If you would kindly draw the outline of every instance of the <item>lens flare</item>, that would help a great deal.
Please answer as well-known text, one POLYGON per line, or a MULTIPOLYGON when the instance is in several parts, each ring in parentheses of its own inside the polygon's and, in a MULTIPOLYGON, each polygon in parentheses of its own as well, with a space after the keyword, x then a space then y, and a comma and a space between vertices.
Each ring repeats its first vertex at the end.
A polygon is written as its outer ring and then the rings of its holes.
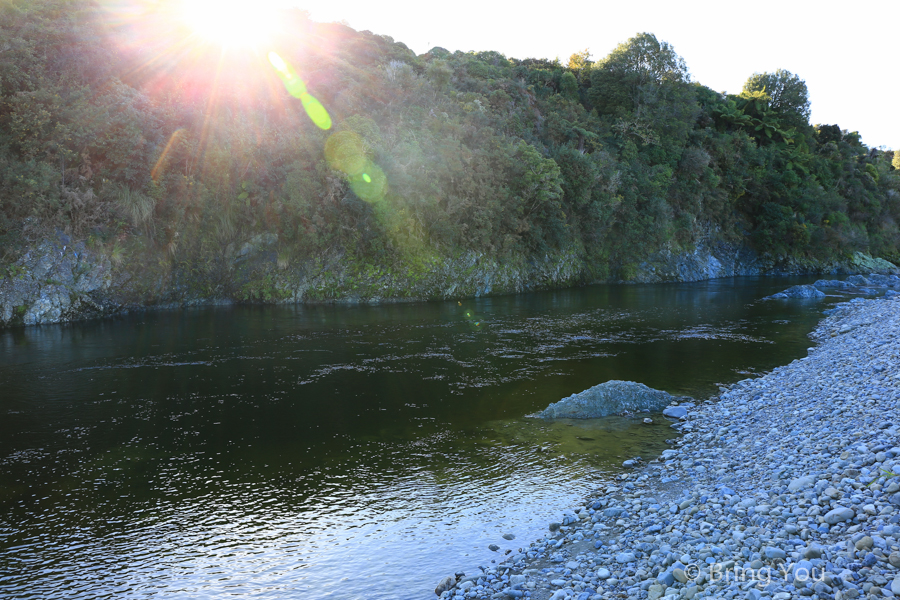
POLYGON ((305 110, 312 121, 320 128, 324 130, 330 129, 332 125, 331 117, 320 101, 308 93, 300 94, 300 99, 305 110))
POLYGON ((278 54, 271 50, 268 54, 268 58, 270 62, 276 70, 281 74, 286 76, 290 76, 290 71, 287 64, 278 54))
MULTIPOLYGON (((476 329, 480 329, 482 323, 480 318, 471 311, 469 310, 465 310, 464 315, 467 321, 476 329)), ((462 303, 458 301, 458 306, 462 307, 462 303)))
POLYGON ((385 196, 387 189, 387 179, 382 169, 370 160, 365 142, 360 135, 352 131, 342 131, 332 134, 326 142, 324 151, 327 163, 330 167, 343 173, 347 176, 351 188, 359 198, 369 202, 373 202, 381 199, 385 196))
POLYGON ((326 159, 330 167, 352 177, 362 174, 368 160, 365 150, 365 144, 361 136, 351 131, 339 131, 330 136, 326 142, 324 151, 326 159))
POLYGON ((350 177, 350 184, 351 188, 357 196, 363 200, 370 202, 374 202, 383 198, 385 194, 387 186, 387 180, 385 175, 381 169, 370 161, 364 166, 364 171, 355 176, 350 177))
POLYGON ((330 129, 332 125, 331 117, 319 100, 307 92, 306 85, 289 64, 272 50, 268 55, 269 60, 290 95, 300 100, 305 111, 315 125, 324 130, 330 129))

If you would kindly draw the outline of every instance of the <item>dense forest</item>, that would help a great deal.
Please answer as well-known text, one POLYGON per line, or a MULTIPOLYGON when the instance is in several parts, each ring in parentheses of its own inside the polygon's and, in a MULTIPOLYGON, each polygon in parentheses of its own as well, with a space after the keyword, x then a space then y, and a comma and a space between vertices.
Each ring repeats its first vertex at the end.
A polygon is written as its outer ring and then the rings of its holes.
POLYGON ((775 259, 830 260, 859 250, 895 261, 900 258, 900 153, 867 148, 856 134, 834 124, 810 125, 808 89, 800 76, 784 71, 750 74, 740 95, 721 94, 691 80, 687 66, 670 45, 642 32, 595 61, 587 51, 559 60, 508 58, 496 52, 450 52, 438 47, 420 56, 388 36, 310 21, 304 10, 287 10, 279 16, 281 31, 265 49, 227 49, 200 41, 174 16, 176 2, 106 4, 83 0, 1 0, 0 23, 0 264, 9 264, 30 244, 54 235, 81 241, 116 262, 166 263, 210 281, 227 276, 229 257, 248 241, 267 235, 279 270, 329 255, 374 270, 473 251, 498 256, 538 257, 560 251, 577 252, 586 266, 585 279, 628 278, 642 258, 661 248, 688 249, 707 239, 741 242, 775 259))

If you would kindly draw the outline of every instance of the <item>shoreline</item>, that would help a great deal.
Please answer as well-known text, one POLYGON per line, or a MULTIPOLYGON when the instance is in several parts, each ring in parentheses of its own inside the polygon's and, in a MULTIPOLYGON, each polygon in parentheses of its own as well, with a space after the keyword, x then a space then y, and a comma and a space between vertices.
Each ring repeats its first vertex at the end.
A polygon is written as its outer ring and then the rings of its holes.
POLYGON ((872 600, 900 596, 900 475, 900 406, 900 296, 854 300, 834 307, 810 335, 816 345, 803 357, 760 377, 737 382, 691 410, 675 446, 637 470, 622 474, 602 492, 549 526, 548 535, 482 572, 444 578, 435 591, 442 598, 530 598, 534 600, 597 600, 610 598, 688 600, 707 597, 786 600, 803 597, 872 600))
POLYGON ((743 247, 718 244, 713 248, 700 244, 690 252, 654 254, 629 279, 593 275, 575 247, 538 258, 521 255, 502 257, 469 252, 451 256, 433 256, 425 261, 384 265, 334 257, 316 257, 297 264, 283 265, 274 261, 273 240, 253 240, 215 272, 188 262, 124 260, 89 249, 83 242, 43 241, 26 250, 14 263, 0 266, 0 328, 82 321, 156 309, 227 304, 373 305, 443 300, 459 300, 578 287, 593 284, 633 284, 682 283, 748 276, 776 277, 814 275, 831 277, 865 273, 900 274, 900 269, 892 263, 860 253, 836 262, 774 262, 743 247))

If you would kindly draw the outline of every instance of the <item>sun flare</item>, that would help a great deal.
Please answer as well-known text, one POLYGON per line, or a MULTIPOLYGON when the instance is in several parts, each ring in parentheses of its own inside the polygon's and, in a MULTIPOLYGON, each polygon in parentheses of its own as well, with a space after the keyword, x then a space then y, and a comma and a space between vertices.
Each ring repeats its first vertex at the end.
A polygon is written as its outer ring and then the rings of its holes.
POLYGON ((265 44, 276 32, 278 21, 274 3, 263 1, 231 0, 182 0, 182 11, 184 20, 199 37, 207 41, 230 47, 245 47, 265 44))

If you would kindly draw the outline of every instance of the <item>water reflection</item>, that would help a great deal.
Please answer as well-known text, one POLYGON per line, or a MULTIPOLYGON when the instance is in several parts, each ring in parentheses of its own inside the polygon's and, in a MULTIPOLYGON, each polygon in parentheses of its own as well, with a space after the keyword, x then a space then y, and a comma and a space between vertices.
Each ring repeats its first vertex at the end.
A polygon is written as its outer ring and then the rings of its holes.
POLYGON ((523 417, 554 401, 608 379, 630 379, 677 394, 706 397, 716 386, 804 355, 808 334, 819 315, 816 305, 756 301, 797 281, 730 280, 687 285, 599 287, 469 301, 368 307, 240 307, 149 313, 102 322, 0 331, 0 595, 24 598, 113 597, 220 597, 227 594, 315 598, 423 598, 447 570, 485 564, 497 556, 486 547, 520 548, 590 490, 625 457, 658 453, 673 433, 659 417, 652 426, 635 419, 545 423, 523 417), (518 536, 514 542, 500 536, 509 530, 518 536))

